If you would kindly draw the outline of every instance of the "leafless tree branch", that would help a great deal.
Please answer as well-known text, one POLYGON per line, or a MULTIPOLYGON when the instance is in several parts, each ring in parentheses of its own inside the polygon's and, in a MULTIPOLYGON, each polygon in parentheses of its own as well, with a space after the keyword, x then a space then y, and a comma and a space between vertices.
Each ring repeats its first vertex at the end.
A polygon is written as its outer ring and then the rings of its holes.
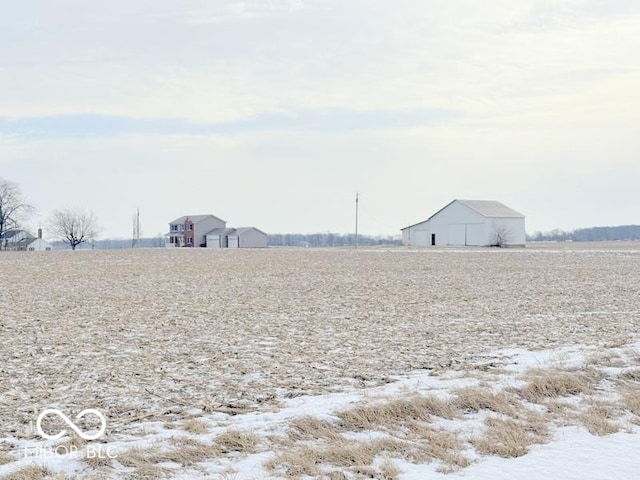
POLYGON ((73 251, 77 246, 98 236, 100 230, 98 224, 97 218, 94 213, 75 208, 77 209, 63 209, 52 212, 50 220, 50 228, 52 233, 70 245, 73 251))
MULTIPOLYGON (((32 214, 35 210, 33 206, 26 202, 17 183, 0 178, 0 239, 3 238, 4 234, 10 230, 15 229, 20 227, 20 222, 32 214)), ((4 242, 0 243, 0 250, 5 247, 4 242)))

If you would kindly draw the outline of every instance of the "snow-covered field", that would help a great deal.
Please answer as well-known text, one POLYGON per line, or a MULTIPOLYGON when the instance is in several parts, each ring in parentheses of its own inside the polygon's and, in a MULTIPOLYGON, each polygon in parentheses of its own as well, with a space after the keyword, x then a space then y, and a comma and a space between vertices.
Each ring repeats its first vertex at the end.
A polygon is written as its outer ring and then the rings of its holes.
MULTIPOLYGON (((492 478, 603 478, 632 479, 640 467, 640 244, 543 245, 521 249, 374 249, 346 250, 284 249, 219 251, 193 249, 10 253, 0 254, 0 479, 99 478, 249 479, 272 478, 492 478), (74 419, 83 409, 98 408, 108 420, 105 436, 89 442, 74 434, 45 441, 34 426, 40 411, 58 408, 85 432, 97 430, 95 418, 74 419)), ((48 416, 42 424, 50 435, 71 427, 48 416)))

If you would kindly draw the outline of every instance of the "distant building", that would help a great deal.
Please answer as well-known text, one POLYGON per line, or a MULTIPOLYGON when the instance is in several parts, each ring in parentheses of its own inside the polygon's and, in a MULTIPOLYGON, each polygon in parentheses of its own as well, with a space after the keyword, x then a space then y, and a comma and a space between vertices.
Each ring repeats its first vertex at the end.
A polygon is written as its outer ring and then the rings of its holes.
POLYGON ((454 200, 438 211, 426 220, 402 229, 402 241, 404 245, 417 246, 525 246, 525 216, 497 201, 477 200, 454 200))
POLYGON ((206 234, 206 248, 228 248, 228 236, 236 231, 232 228, 217 228, 206 234))
POLYGON ((267 234, 264 232, 254 227, 242 227, 237 229, 232 233, 228 234, 228 248, 262 248, 267 247, 267 234))
POLYGON ((181 217, 169 223, 170 230, 167 236, 166 247, 192 247, 223 248, 252 248, 267 247, 267 234, 254 227, 228 228, 225 221, 213 215, 194 215, 181 217))
POLYGON ((48 242, 42 239, 42 230, 38 228, 38 237, 33 236, 32 234, 25 230, 16 229, 4 232, 0 240, 3 250, 14 251, 52 251, 52 245, 48 242))
POLYGON ((206 234, 214 229, 227 227, 225 221, 213 215, 193 215, 191 216, 183 216, 169 223, 170 229, 167 246, 178 247, 202 247, 206 246, 206 234))

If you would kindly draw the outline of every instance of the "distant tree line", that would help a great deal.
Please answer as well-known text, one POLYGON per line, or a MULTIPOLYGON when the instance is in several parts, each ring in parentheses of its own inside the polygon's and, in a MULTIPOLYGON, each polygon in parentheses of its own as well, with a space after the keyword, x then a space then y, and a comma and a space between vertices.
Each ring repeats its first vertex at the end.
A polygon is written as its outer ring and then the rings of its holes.
MULTIPOLYGON (((119 239, 121 238, 111 239, 107 238, 107 239, 94 240, 86 242, 78 249, 119 249, 132 248, 132 239, 119 239)), ((165 241, 164 237, 160 236, 159 237, 141 238, 137 241, 135 248, 148 248, 165 247, 165 241)), ((68 246, 68 242, 54 241, 56 242, 52 242, 54 249, 62 249, 68 246)))
MULTIPOLYGON (((275 234, 269 234, 268 239, 268 246, 274 246, 311 247, 336 247, 355 246, 355 234, 343 234, 327 232, 328 233, 319 233, 303 234, 297 233, 275 234)), ((397 236, 380 236, 360 235, 359 233, 357 244, 360 246, 377 246, 400 245, 402 241, 397 236)))
POLYGON ((528 235, 527 241, 574 241, 578 242, 585 241, 625 241, 640 240, 640 225, 627 225, 623 226, 613 226, 584 228, 568 231, 557 229, 546 232, 536 232, 532 235, 528 235))
MULTIPOLYGON (((287 234, 268 234, 268 246, 297 247, 344 247, 355 246, 355 234, 319 233, 307 234, 289 233, 287 234)), ((132 249, 131 239, 101 239, 87 242, 80 248, 85 249, 132 249)), ((398 237, 390 236, 375 236, 358 234, 358 246, 386 246, 401 245, 401 241, 398 237)), ((165 238, 161 235, 153 237, 140 238, 136 244, 136 248, 160 248, 165 246, 165 238)), ((64 242, 53 242, 54 249, 60 249, 66 247, 64 242)))

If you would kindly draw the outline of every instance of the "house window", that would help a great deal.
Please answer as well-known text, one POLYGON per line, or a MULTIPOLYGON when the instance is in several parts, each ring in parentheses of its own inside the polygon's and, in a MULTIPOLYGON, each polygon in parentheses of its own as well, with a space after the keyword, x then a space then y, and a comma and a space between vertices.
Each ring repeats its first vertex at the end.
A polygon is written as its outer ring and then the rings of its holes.
POLYGON ((193 224, 189 224, 188 226, 188 230, 191 231, 193 231, 193 224))
POLYGON ((189 244, 193 244, 193 238, 190 237, 186 239, 186 243, 189 244))

